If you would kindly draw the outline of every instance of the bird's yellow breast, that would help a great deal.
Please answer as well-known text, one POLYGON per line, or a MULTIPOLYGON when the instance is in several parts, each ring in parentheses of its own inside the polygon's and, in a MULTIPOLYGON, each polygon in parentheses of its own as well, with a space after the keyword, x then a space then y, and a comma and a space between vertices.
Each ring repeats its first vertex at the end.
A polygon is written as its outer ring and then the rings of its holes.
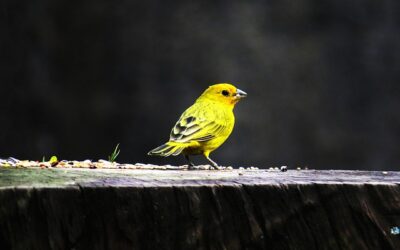
POLYGON ((227 139, 230 135, 234 128, 235 118, 232 109, 223 104, 214 103, 211 105, 204 105, 200 103, 197 108, 198 109, 204 108, 207 109, 213 109, 207 111, 207 120, 212 121, 222 126, 219 129, 212 131, 214 138, 206 141, 198 141, 185 149, 183 152, 186 154, 194 155, 207 153, 207 155, 222 145, 227 139))

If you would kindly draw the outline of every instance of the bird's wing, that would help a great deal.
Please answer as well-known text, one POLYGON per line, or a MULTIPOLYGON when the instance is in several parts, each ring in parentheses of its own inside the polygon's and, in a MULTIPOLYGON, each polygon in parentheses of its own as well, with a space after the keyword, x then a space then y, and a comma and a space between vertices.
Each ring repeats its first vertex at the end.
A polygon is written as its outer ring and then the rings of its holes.
POLYGON ((214 138, 218 135, 220 131, 224 129, 226 125, 216 122, 216 115, 212 109, 208 109, 204 107, 201 108, 192 106, 182 114, 182 115, 171 131, 170 136, 170 141, 182 142, 197 141, 201 142, 208 141, 214 138))

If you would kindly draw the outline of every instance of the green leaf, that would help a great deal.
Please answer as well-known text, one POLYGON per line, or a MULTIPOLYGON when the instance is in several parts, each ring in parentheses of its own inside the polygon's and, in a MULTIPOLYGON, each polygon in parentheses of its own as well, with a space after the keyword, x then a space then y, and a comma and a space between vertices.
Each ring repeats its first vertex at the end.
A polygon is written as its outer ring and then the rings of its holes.
POLYGON ((118 149, 119 145, 119 143, 118 143, 115 148, 111 155, 109 157, 108 155, 108 160, 111 162, 115 162, 115 161, 118 156, 120 152, 120 149, 118 149))

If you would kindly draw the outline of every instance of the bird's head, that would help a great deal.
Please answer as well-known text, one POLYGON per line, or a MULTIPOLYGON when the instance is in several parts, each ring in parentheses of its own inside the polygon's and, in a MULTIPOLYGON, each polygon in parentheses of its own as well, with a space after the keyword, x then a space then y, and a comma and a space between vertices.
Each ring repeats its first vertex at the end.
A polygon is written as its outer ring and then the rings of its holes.
POLYGON ((247 96, 247 93, 241 90, 230 84, 226 83, 221 83, 213 85, 212 85, 207 88, 199 98, 198 100, 206 100, 213 101, 233 106, 241 99, 247 96))

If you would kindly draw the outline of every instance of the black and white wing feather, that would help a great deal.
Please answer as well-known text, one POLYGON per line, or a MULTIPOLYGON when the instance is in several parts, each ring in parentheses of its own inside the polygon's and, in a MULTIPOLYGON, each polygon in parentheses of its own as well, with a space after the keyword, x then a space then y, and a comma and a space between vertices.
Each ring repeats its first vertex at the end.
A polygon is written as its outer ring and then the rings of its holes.
POLYGON ((197 141, 202 142, 211 140, 217 136, 225 127, 225 124, 221 124, 215 121, 215 114, 207 114, 207 112, 213 112, 208 109, 204 109, 204 108, 200 110, 196 109, 195 104, 183 113, 182 115, 171 131, 170 136, 170 141, 181 142, 183 143, 193 141, 197 141))

